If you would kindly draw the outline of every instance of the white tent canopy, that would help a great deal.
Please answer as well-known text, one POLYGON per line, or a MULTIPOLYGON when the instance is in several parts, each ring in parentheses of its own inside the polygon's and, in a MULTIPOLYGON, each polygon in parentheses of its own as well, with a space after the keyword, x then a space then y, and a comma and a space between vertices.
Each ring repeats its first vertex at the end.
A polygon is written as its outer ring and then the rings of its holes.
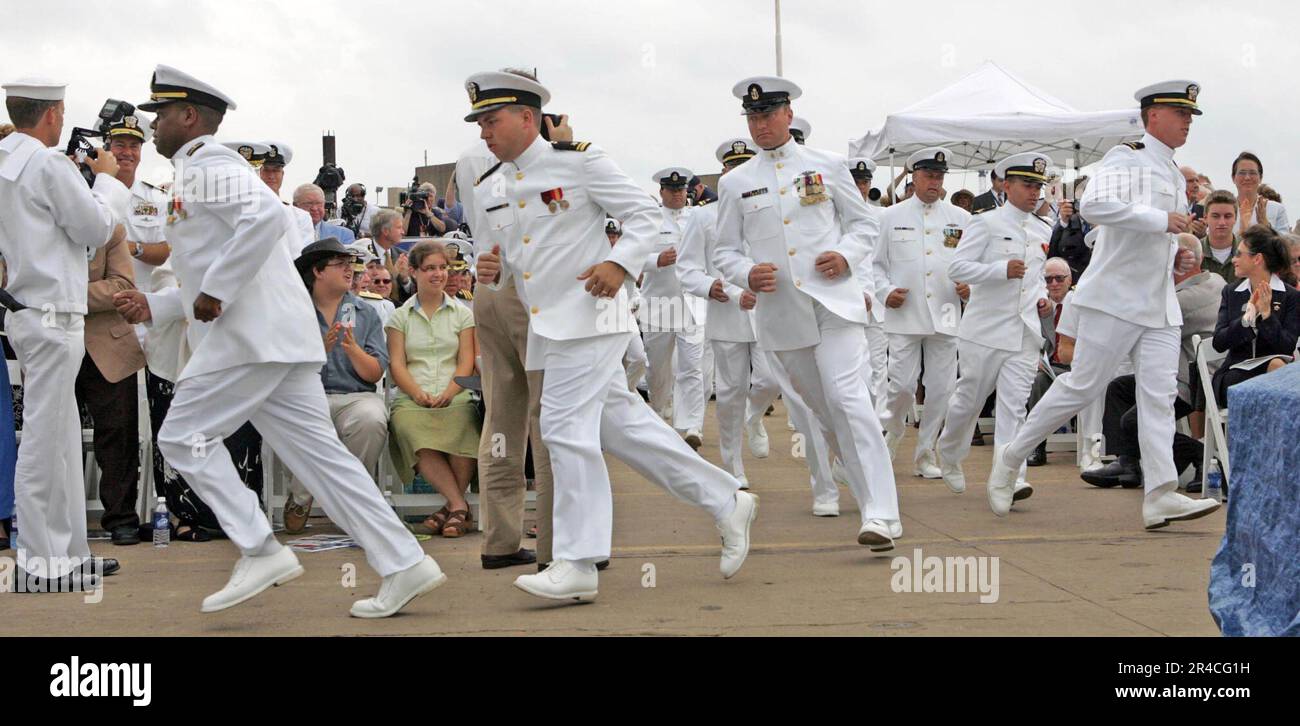
POLYGON ((954 84, 888 117, 883 127, 849 143, 849 156, 869 157, 878 163, 901 164, 913 153, 927 147, 941 145, 950 149, 956 158, 949 160, 951 168, 971 171, 991 169, 996 162, 1013 154, 1032 151, 1047 154, 1058 166, 1079 169, 1100 159, 1113 145, 1142 136, 1142 129, 1138 109, 1089 112, 1079 111, 1060 100, 1021 81, 993 62, 987 62, 954 84))

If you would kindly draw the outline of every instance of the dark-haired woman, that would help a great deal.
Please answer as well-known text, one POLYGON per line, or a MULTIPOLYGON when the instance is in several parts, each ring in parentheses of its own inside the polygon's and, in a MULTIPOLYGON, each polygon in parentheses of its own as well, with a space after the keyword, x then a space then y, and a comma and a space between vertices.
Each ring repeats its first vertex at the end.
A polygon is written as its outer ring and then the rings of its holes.
POLYGON ((1234 161, 1232 167, 1233 181, 1237 190, 1238 212, 1238 234, 1242 234, 1255 224, 1264 224, 1279 234, 1291 231, 1286 209, 1281 203, 1269 200, 1260 194, 1263 176, 1262 161, 1253 153, 1244 150, 1234 161))
POLYGON ((1281 276, 1289 272, 1291 260, 1287 246, 1279 236, 1266 227, 1257 225, 1247 230, 1233 260, 1236 272, 1241 279, 1240 285, 1225 287, 1213 341, 1214 350, 1227 353, 1227 358, 1213 376, 1213 387, 1220 406, 1226 405, 1228 389, 1237 383, 1277 369, 1286 363, 1286 359, 1276 358, 1249 368, 1234 368, 1235 364, 1272 355, 1293 356, 1300 336, 1300 292, 1283 282, 1281 276))

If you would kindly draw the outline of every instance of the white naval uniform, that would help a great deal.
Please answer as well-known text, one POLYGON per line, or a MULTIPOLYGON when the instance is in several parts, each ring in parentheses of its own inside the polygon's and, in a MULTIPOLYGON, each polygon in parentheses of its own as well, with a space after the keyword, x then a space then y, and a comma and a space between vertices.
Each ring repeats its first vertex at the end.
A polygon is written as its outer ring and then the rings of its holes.
MULTIPOLYGON (((137 178, 130 188, 130 195, 125 208, 118 213, 123 221, 127 241, 144 244, 156 244, 165 242, 164 228, 168 199, 166 192, 137 178)), ((138 258, 132 258, 132 266, 136 288, 142 291, 151 292, 151 279, 156 266, 144 262, 138 258)), ((136 325, 136 335, 142 347, 147 346, 147 326, 136 325)))
POLYGON ((724 280, 712 261, 717 244, 717 204, 709 204, 695 208, 683 234, 675 267, 682 291, 709 301, 703 333, 713 349, 717 375, 716 412, 719 424, 719 445, 724 468, 737 477, 744 476, 742 441, 745 424, 764 414, 768 403, 779 393, 776 381, 756 375, 767 368, 754 362, 764 355, 757 349, 751 312, 740 308, 740 298, 745 289, 724 280), (715 281, 721 281, 728 301, 720 302, 708 296, 715 281))
POLYGON ((473 227, 481 250, 500 245, 503 273, 490 285, 497 289, 510 277, 530 315, 527 367, 544 370, 545 382, 541 402, 541 433, 549 451, 554 472, 553 555, 556 560, 597 561, 609 557, 612 532, 612 495, 602 448, 678 498, 701 507, 717 520, 733 512, 739 481, 701 458, 629 388, 621 362, 633 330, 626 284, 613 299, 595 299, 576 278, 588 268, 605 261, 616 262, 633 279, 638 276, 656 242, 660 214, 650 199, 601 149, 584 144, 551 144, 539 137, 516 159, 491 168, 476 186, 473 227), (612 248, 604 232, 606 211, 623 222, 624 234, 612 248), (566 205, 549 207, 542 195, 552 196, 560 189, 566 205))
POLYGON ((947 271, 951 280, 971 285, 970 298, 959 326, 960 375, 950 402, 937 450, 941 460, 949 465, 959 465, 969 453, 973 430, 985 401, 997 387, 994 445, 1008 444, 1024 420, 1029 392, 1035 377, 1042 343, 1041 324, 1037 309, 1038 301, 1047 297, 1044 269, 1051 229, 1040 219, 1008 203, 970 219, 947 271), (1024 278, 1007 279, 1007 266, 1012 259, 1025 262, 1024 278))
POLYGON ((899 517, 893 470, 862 374, 866 315, 861 286, 852 273, 871 252, 878 230, 876 220, 858 192, 842 156, 804 146, 789 138, 781 147, 765 150, 719 179, 718 242, 713 261, 727 280, 747 288, 751 270, 758 262, 776 265, 776 290, 761 294, 754 312, 758 347, 774 351, 801 396, 823 428, 830 451, 843 462, 864 523, 872 519, 898 523, 899 517), (830 250, 841 254, 849 268, 836 278, 827 278, 815 269, 815 258, 830 250), (818 175, 824 190, 816 189, 818 175))
POLYGON ((70 160, 25 133, 15 132, 0 142, 0 249, 9 270, 6 290, 28 309, 6 313, 5 327, 22 369, 25 400, 23 442, 18 452, 15 476, 15 511, 21 523, 21 548, 16 552, 18 567, 37 577, 62 577, 77 565, 76 559, 88 557, 80 420, 74 390, 84 354, 84 317, 87 312, 87 267, 90 253, 108 243, 118 222, 117 213, 126 208, 129 191, 113 177, 98 174, 92 191, 70 160))
MULTIPOLYGON (((868 383, 873 405, 878 417, 883 415, 888 386, 888 338, 884 329, 885 307, 882 299, 876 295, 874 267, 875 257, 879 250, 877 245, 871 256, 865 257, 854 272, 862 288, 865 299, 870 301, 867 323, 865 327, 865 336, 870 365, 864 369, 863 373, 868 383)), ((868 204, 869 211, 876 217, 878 225, 882 212, 880 208, 868 204)))
POLYGON ((901 437, 905 420, 912 406, 924 351, 924 379, 926 402, 921 418, 915 458, 918 462, 934 447, 957 376, 957 332, 962 303, 948 274, 948 267, 970 214, 942 199, 927 205, 914 196, 886 209, 882 216, 879 248, 875 260, 876 292, 882 304, 898 287, 910 290, 902 307, 884 309, 884 327, 889 340, 889 381, 882 423, 888 433, 901 437))
POLYGON ((674 265, 658 267, 658 257, 662 252, 675 247, 680 255, 683 231, 697 209, 688 207, 676 210, 661 207, 657 243, 645 262, 638 318, 643 333, 648 365, 650 404, 663 415, 671 400, 674 427, 680 431, 702 430, 706 401, 703 365, 706 313, 704 300, 694 295, 684 294, 674 265))
POLYGON ((182 211, 169 218, 167 233, 180 286, 148 297, 155 325, 187 317, 187 336, 192 355, 179 376, 172 405, 158 436, 158 446, 167 460, 212 509, 222 527, 244 555, 264 554, 273 534, 255 493, 243 486, 221 440, 250 420, 291 472, 304 484, 327 515, 364 548, 368 563, 383 577, 419 564, 425 554, 380 495, 361 463, 341 444, 331 419, 319 371, 326 359, 312 301, 292 268, 298 241, 282 205, 237 154, 205 135, 186 144, 174 155, 182 211), (222 301, 221 315, 212 322, 197 322, 192 307, 200 291, 222 301), (203 188, 238 190, 211 200, 200 196, 203 188))
POLYGON ((1131 354, 1135 368, 1140 450, 1146 493, 1177 484, 1178 475, 1171 456, 1174 427, 1173 403, 1176 395, 1182 319, 1172 276, 1178 246, 1175 236, 1167 233, 1168 212, 1188 213, 1184 179, 1174 160, 1174 150, 1147 133, 1139 150, 1122 143, 1108 151, 1080 201, 1080 213, 1099 230, 1090 264, 1075 289, 1070 305, 1078 307, 1078 335, 1071 370, 1056 380, 1036 406, 1004 454, 1004 462, 1022 462, 1039 442, 1086 405, 1102 397, 1119 364, 1131 354))

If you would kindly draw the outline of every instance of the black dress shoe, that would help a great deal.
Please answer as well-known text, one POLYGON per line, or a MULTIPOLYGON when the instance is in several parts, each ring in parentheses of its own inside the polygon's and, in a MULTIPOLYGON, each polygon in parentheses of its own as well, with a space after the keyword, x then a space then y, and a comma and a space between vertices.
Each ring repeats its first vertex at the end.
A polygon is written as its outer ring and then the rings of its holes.
POLYGON ((974 431, 971 443, 972 446, 985 446, 985 441, 982 432, 977 426, 974 431))
POLYGON ((113 528, 111 535, 111 540, 112 544, 121 546, 136 545, 140 543, 139 526, 129 526, 125 525, 113 528))
POLYGON ((483 569, 498 569, 521 565, 532 564, 536 562, 535 552, 521 547, 516 553, 505 555, 481 555, 481 561, 483 569))
MULTIPOLYGON (((596 563, 595 568, 596 566, 597 571, 604 571, 610 566, 610 560, 606 559, 596 563)), ((543 572, 550 564, 548 561, 547 563, 538 563, 538 573, 543 572)))
POLYGON ((102 577, 112 575, 116 573, 120 570, 120 564, 118 560, 114 558, 91 558, 82 562, 81 571, 86 574, 98 575, 102 577))
POLYGON ((1045 446, 1045 442, 1041 442, 1034 450, 1026 460, 1027 466, 1036 467, 1045 465, 1047 462, 1047 454, 1045 446))
POLYGON ((1080 477, 1087 483, 1103 488, 1111 488, 1117 486, 1122 486, 1126 488, 1134 488, 1142 485, 1142 476, 1140 468, 1136 460, 1130 457, 1121 456, 1120 458, 1098 469, 1083 472, 1080 477))

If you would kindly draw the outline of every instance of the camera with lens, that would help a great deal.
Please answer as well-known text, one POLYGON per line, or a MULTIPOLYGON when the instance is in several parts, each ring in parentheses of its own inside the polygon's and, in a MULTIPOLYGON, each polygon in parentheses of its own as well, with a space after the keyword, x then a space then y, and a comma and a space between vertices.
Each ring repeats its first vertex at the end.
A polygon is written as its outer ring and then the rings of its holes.
POLYGON ((417 212, 428 211, 430 208, 430 192, 421 190, 417 177, 411 183, 407 190, 399 194, 399 201, 402 208, 417 212))
POLYGON ((93 186, 95 174, 86 163, 87 158, 97 159, 99 151, 89 139, 96 138, 104 138, 110 127, 135 112, 135 107, 128 102, 109 98, 103 105, 98 115, 95 128, 89 129, 78 127, 73 128, 65 154, 75 160, 83 177, 89 185, 93 186))
POLYGON ((882 196, 882 192, 878 189, 873 187, 869 190, 868 195, 868 199, 874 202, 879 201, 882 196))
POLYGON ((331 194, 341 187, 346 178, 344 170, 332 163, 327 163, 320 168, 314 183, 327 193, 327 195, 331 194))

